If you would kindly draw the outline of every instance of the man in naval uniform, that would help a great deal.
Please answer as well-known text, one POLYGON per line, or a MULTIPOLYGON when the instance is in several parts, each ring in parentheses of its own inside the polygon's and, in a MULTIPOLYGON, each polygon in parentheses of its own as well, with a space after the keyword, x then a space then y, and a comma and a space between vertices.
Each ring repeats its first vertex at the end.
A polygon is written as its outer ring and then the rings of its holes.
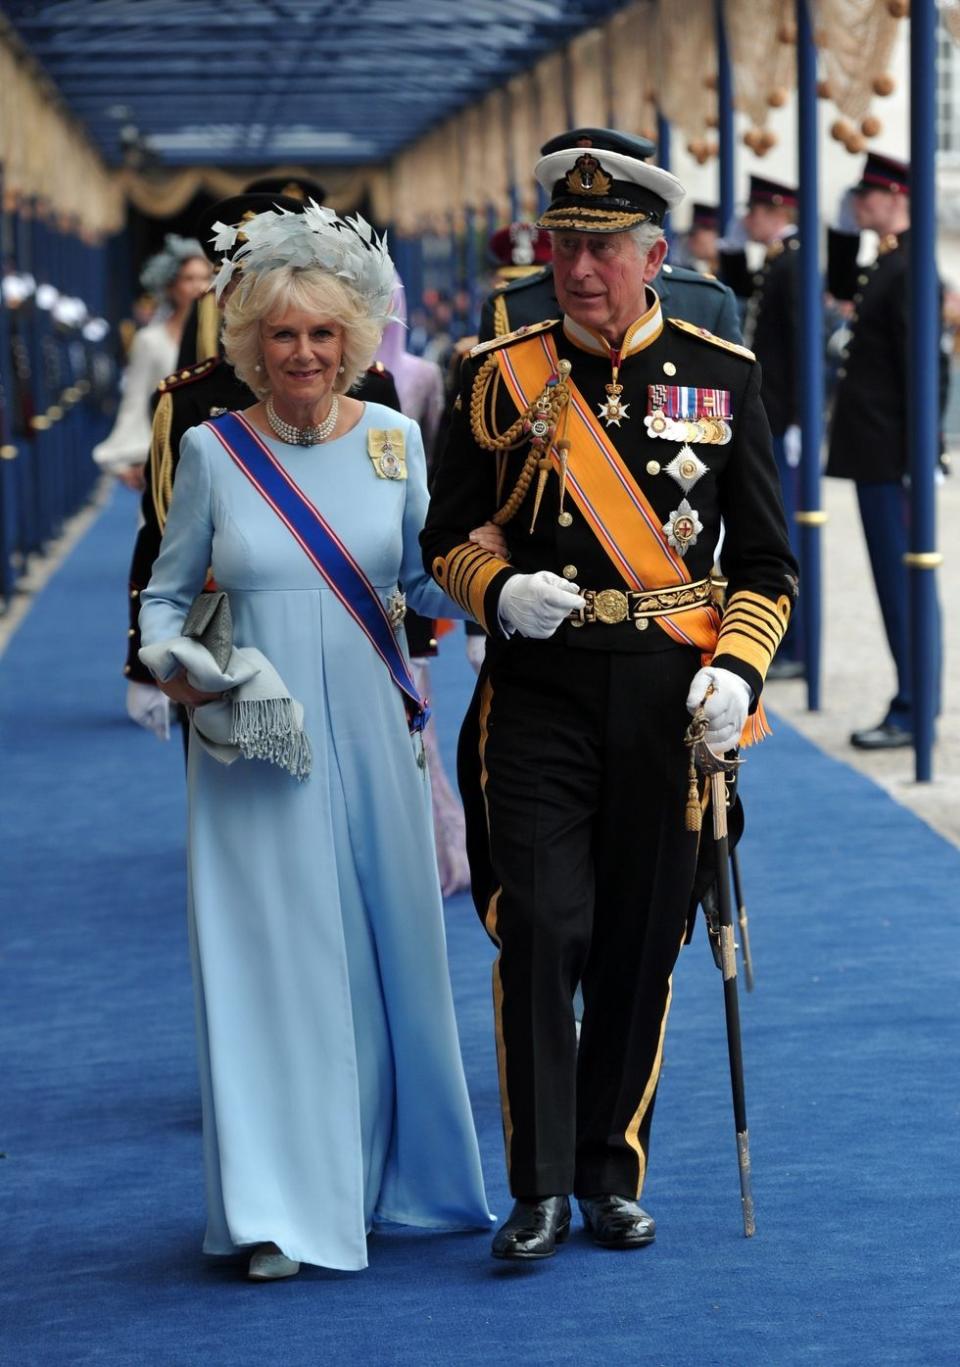
MULTIPOLYGON (((798 193, 795 187, 751 174, 743 229, 749 241, 764 247, 764 260, 755 271, 748 265, 746 249, 721 242, 719 252, 719 274, 744 304, 743 341, 754 351, 762 369, 761 397, 770 423, 789 533, 795 554, 799 554, 799 530, 795 516, 800 506, 799 466, 801 447, 799 423, 798 364, 797 354, 800 242, 796 224, 798 193)), ((769 675, 773 678, 801 677, 804 672, 799 633, 791 626, 769 675)))
MULTIPOLYGON (((740 343, 741 335, 736 301, 731 291, 715 278, 685 267, 672 265, 663 261, 652 284, 659 296, 663 317, 678 317, 702 327, 727 340, 740 343)), ((479 335, 481 342, 500 336, 521 326, 557 316, 558 310, 552 267, 548 266, 494 290, 482 308, 479 335)), ((566 133, 550 140, 541 147, 541 156, 568 149, 587 136, 599 142, 610 138, 612 130, 588 128, 566 133)), ((654 154, 655 144, 637 136, 632 140, 638 156, 648 158, 654 154)))
MULTIPOLYGON (((851 335, 838 373, 826 475, 854 480, 865 539, 889 648, 896 667, 897 691, 880 723, 852 733, 852 746, 868 750, 896 748, 913 744, 913 692, 908 571, 903 558, 908 551, 909 498, 905 483, 908 473, 908 237, 910 225, 909 166, 892 158, 870 152, 851 200, 856 227, 871 230, 879 235, 879 253, 871 266, 858 267, 859 231, 828 233, 828 290, 836 298, 854 303, 848 322, 851 335)), ((944 411, 948 380, 948 360, 941 351, 940 414, 944 411)), ((939 671, 940 623, 938 611, 934 620, 939 671)))
POLYGON ((474 899, 499 953, 494 969, 494 1006, 506 1156, 514 1208, 493 1241, 494 1256, 513 1259, 547 1258, 568 1235, 573 1192, 593 1240, 606 1247, 637 1248, 654 1239, 654 1222, 640 1205, 673 971, 694 892, 699 839, 685 829, 687 756, 683 740, 689 713, 705 700, 710 745, 722 753, 761 731, 763 677, 789 620, 796 582, 753 355, 683 321, 666 321, 651 283, 663 262, 663 217, 684 195, 676 178, 643 161, 649 146, 611 130, 579 130, 537 162, 536 178, 552 198, 538 225, 552 232, 558 314, 475 350, 465 364, 460 396, 421 540, 425 565, 447 591, 491 633, 488 651, 460 744, 474 899), (721 625, 708 580, 723 516, 729 596, 721 625), (491 517, 505 532, 506 557, 472 543, 468 531, 491 517), (578 1054, 572 999, 582 982, 584 1011, 578 1054))
MULTIPOLYGON (((140 594, 148 583, 159 551, 178 463, 181 439, 187 430, 225 412, 242 410, 256 403, 256 396, 240 381, 219 350, 220 312, 213 291, 200 302, 213 305, 215 324, 211 331, 207 313, 201 310, 196 337, 213 336, 217 352, 183 367, 160 383, 156 396, 151 447, 145 471, 146 485, 142 500, 142 524, 137 534, 129 572, 127 650, 124 672, 127 680, 127 711, 132 720, 161 736, 169 736, 169 702, 139 659, 140 636, 139 627, 140 594)), ((278 207, 291 212, 301 212, 311 193, 301 194, 277 194, 270 180, 256 183, 242 194, 214 203, 199 219, 197 235, 213 264, 219 268, 224 258, 211 246, 214 223, 239 224, 247 217, 278 207)), ((393 378, 381 364, 375 362, 354 390, 357 397, 401 409, 393 378)), ((428 636, 432 636, 432 622, 420 619, 428 636)), ((231 250, 242 243, 242 235, 231 250)))

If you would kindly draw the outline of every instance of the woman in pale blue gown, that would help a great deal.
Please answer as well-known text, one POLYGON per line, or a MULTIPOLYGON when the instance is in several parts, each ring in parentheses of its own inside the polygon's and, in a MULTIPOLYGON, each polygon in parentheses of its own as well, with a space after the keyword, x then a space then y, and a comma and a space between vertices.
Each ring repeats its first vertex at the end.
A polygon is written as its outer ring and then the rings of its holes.
POLYGON ((447 964, 428 787, 420 737, 408 727, 409 704, 366 633, 221 441, 225 432, 239 431, 265 448, 329 524, 388 609, 397 609, 398 584, 423 616, 461 615, 423 572, 417 540, 427 503, 423 449, 417 425, 394 411, 346 395, 377 349, 393 268, 375 237, 309 209, 298 228, 270 213, 242 226, 249 244, 233 254, 244 267, 227 305, 225 340, 229 360, 262 401, 242 414, 191 429, 184 440, 163 546, 141 606, 144 655, 169 697, 195 708, 209 699, 190 684, 170 651, 209 569, 229 597, 236 645, 262 651, 302 709, 313 765, 304 781, 260 758, 223 764, 193 737, 189 754, 189 923, 196 993, 208 1214, 206 1253, 251 1252, 248 1275, 261 1281, 295 1274, 301 1262, 347 1270, 367 1266, 367 1234, 382 1221, 445 1231, 490 1227, 479 1154, 460 1056, 447 964))

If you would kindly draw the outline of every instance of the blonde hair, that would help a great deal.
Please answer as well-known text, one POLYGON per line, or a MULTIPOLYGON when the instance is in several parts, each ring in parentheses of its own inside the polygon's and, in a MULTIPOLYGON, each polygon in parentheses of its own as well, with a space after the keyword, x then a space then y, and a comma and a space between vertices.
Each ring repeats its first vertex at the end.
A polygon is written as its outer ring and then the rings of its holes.
POLYGON ((361 378, 373 360, 381 339, 384 320, 372 317, 363 300, 349 285, 319 267, 302 268, 282 266, 254 275, 242 276, 226 304, 223 336, 224 352, 239 378, 261 399, 271 392, 263 366, 260 324, 292 307, 312 313, 327 322, 338 324, 343 330, 342 374, 338 374, 333 389, 344 394, 361 378))

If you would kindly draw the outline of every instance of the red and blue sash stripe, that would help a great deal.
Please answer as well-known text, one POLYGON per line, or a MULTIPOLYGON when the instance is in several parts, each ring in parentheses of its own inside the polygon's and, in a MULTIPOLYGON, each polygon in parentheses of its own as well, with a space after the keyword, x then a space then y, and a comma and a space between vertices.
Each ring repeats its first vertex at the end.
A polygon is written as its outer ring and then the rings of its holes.
POLYGON ((205 423, 243 474, 279 517, 376 650, 396 686, 401 690, 411 731, 421 731, 429 719, 429 706, 420 696, 379 595, 330 525, 273 455, 254 428, 240 414, 228 413, 205 423))

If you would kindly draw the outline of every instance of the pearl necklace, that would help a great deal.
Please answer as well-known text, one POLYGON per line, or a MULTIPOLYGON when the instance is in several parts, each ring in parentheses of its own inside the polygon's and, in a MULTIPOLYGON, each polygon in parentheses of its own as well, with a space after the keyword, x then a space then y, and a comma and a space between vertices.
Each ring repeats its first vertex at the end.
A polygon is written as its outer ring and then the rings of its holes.
POLYGON ((299 428, 286 422, 278 416, 273 405, 272 395, 266 402, 266 414, 268 422, 276 436, 285 444, 308 446, 325 441, 335 429, 338 420, 339 396, 334 394, 327 417, 318 425, 299 428))

